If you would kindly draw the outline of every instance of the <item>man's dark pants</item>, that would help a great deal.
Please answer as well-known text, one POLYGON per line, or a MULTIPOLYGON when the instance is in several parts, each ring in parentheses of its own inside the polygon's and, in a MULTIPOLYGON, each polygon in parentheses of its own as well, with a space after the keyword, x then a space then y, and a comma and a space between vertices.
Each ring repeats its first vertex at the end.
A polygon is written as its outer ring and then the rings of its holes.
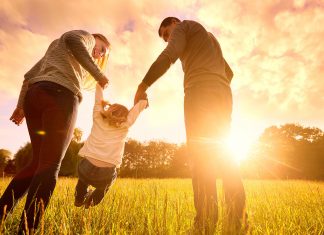
POLYGON ((238 221, 242 218, 245 208, 245 194, 243 185, 240 177, 238 168, 227 153, 225 146, 225 139, 228 134, 230 127, 232 108, 232 95, 230 86, 222 82, 215 81, 213 82, 207 82, 199 84, 185 90, 184 107, 188 154, 192 161, 192 180, 194 195, 194 200, 196 211, 196 222, 210 220, 216 222, 218 218, 217 205, 216 173, 220 173, 222 178, 225 195, 225 199, 228 209, 228 214, 230 218, 238 221))

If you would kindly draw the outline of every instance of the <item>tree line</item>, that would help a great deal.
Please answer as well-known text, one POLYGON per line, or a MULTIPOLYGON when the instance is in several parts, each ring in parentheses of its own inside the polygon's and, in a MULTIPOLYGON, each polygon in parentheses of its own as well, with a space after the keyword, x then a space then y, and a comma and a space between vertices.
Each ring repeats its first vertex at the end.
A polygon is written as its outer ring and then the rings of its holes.
MULTIPOLYGON (((264 130, 246 158, 242 161, 240 165, 242 176, 246 178, 275 179, 301 179, 324 180, 324 132, 318 128, 314 127, 307 127, 297 124, 286 124, 281 126, 272 126, 264 130)), ((125 150, 122 164, 119 170, 119 177, 146 178, 190 177, 190 156, 186 150, 185 144, 176 144, 159 141, 140 142, 135 140, 128 140, 125 146, 125 150)), ((8 150, 0 149, 0 173, 13 174, 18 171, 28 163, 32 156, 31 144, 27 143, 14 154, 13 159, 9 159, 11 154, 8 150)), ((80 159, 78 153, 83 144, 81 141, 82 133, 81 129, 75 128, 73 138, 64 157, 59 174, 61 176, 77 176, 77 164, 80 159)))

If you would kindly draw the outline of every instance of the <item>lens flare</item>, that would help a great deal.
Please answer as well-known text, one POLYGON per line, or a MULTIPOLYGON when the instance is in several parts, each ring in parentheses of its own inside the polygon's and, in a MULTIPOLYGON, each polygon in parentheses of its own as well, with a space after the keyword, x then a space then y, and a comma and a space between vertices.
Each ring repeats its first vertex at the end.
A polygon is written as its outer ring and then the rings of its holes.
POLYGON ((46 132, 42 130, 40 130, 36 132, 36 134, 41 135, 42 135, 42 136, 46 134, 46 132))
POLYGON ((233 158, 236 163, 240 164, 241 161, 245 160, 248 156, 251 149, 252 145, 255 140, 249 136, 245 133, 241 133, 237 131, 238 132, 232 132, 226 142, 227 147, 233 158))

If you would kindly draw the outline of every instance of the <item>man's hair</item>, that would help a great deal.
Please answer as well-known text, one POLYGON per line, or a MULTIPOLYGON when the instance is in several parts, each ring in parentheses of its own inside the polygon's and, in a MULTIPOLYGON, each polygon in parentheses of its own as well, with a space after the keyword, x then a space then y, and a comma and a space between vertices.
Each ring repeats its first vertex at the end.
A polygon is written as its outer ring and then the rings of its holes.
POLYGON ((94 37, 99 39, 105 43, 108 48, 110 47, 110 43, 107 38, 103 35, 98 33, 96 33, 91 35, 95 36, 94 37))
POLYGON ((178 18, 174 17, 169 17, 165 18, 161 23, 158 31, 158 33, 161 38, 161 34, 160 30, 162 27, 166 27, 170 25, 171 25, 172 21, 174 20, 178 22, 181 22, 178 18))

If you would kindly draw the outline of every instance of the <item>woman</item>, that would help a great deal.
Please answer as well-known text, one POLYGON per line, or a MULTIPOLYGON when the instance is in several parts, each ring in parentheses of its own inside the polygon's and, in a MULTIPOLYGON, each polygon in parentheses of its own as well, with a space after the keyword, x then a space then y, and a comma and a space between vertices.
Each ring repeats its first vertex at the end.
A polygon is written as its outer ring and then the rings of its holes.
POLYGON ((64 33, 60 38, 53 41, 50 45, 44 56, 31 70, 27 72, 21 89, 17 106, 10 118, 15 124, 20 125, 25 117, 31 141, 33 152, 31 163, 23 169, 13 178, 0 199, 0 221, 5 218, 7 213, 11 211, 19 199, 27 192, 27 199, 21 219, 19 230, 19 234, 26 232, 32 233, 37 228, 42 210, 45 210, 55 187, 61 163, 72 137, 78 110, 78 106, 82 98, 81 87, 91 76, 104 88, 108 84, 108 80, 102 71, 107 61, 110 44, 102 34, 91 34, 82 30, 75 30, 64 33))

